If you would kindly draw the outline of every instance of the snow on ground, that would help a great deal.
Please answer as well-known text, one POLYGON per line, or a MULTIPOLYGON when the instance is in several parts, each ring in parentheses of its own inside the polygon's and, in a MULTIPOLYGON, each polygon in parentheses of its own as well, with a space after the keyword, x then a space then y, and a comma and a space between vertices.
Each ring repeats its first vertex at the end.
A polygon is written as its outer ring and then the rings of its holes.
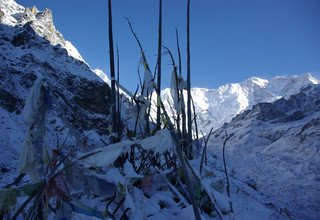
POLYGON ((11 181, 16 177, 18 173, 17 168, 17 162, 19 159, 19 155, 21 151, 23 145, 25 134, 25 125, 21 122, 19 117, 14 113, 10 113, 1 107, 0 108, 0 152, 1 150, 0 157, 0 189, 11 181))

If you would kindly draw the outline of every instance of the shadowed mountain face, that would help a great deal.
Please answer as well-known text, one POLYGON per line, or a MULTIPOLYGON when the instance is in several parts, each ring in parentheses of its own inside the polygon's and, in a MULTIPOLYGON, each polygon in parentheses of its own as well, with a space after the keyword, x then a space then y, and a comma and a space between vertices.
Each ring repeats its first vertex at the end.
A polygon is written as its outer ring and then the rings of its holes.
MULTIPOLYGON (((46 142, 51 148, 62 144, 68 133, 66 145, 71 146, 80 141, 85 135, 98 136, 108 133, 109 122, 108 117, 110 107, 108 97, 110 93, 110 89, 88 66, 77 52, 70 50, 70 45, 54 27, 50 10, 39 12, 36 8, 26 9, 11 1, 1 1, 0 8, 0 106, 0 148, 1 152, 7 151, 6 159, 0 157, 0 166, 10 169, 15 169, 27 128, 24 123, 21 113, 32 86, 37 78, 46 78, 50 98, 46 101, 51 103, 47 116, 46 142)), ((98 138, 93 138, 89 136, 88 147, 96 146, 98 138)))
POLYGON ((235 176, 241 178, 250 178, 254 183, 256 190, 265 195, 271 201, 274 208, 284 211, 292 218, 315 219, 319 218, 320 209, 318 204, 320 203, 319 171, 320 163, 320 85, 312 85, 304 88, 297 94, 292 96, 287 99, 283 98, 271 103, 260 103, 253 106, 253 108, 242 113, 233 118, 230 123, 225 124, 212 135, 211 142, 212 146, 211 151, 219 157, 222 156, 222 144, 225 138, 225 130, 230 137, 226 145, 226 157, 229 168, 235 172, 235 176))

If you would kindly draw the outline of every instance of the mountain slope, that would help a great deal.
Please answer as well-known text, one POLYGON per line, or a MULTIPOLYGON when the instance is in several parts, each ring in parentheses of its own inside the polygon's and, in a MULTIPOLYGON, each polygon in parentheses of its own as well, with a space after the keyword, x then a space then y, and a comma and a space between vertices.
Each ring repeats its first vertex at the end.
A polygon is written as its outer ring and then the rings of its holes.
MULTIPOLYGON (((193 88, 191 92, 194 102, 197 115, 198 127, 205 132, 209 131, 211 127, 216 129, 223 125, 223 123, 228 122, 238 114, 258 103, 263 102, 272 102, 282 97, 288 98, 291 95, 298 93, 301 88, 307 85, 314 84, 319 84, 319 80, 314 77, 310 74, 302 74, 304 75, 285 77, 276 77, 270 80, 262 79, 255 77, 250 78, 242 82, 223 85, 217 89, 193 88)), ((162 97, 166 107, 172 115, 173 114, 170 110, 172 105, 172 99, 170 93, 170 89, 166 89, 162 91, 162 97)))
POLYGON ((12 0, 0 1, 0 9, 0 82, 0 150, 5 153, 0 155, 1 179, 0 184, 7 181, 5 175, 14 176, 25 136, 26 127, 21 114, 26 99, 30 92, 30 88, 38 78, 46 78, 52 106, 47 118, 46 144, 53 148, 61 144, 67 136, 66 148, 72 146, 86 135, 90 134, 85 147, 92 147, 98 143, 100 135, 108 134, 109 95, 110 87, 105 83, 91 70, 71 44, 64 40, 62 36, 54 27, 50 10, 40 12, 35 8, 25 8, 19 5, 12 0), (6 168, 6 172, 2 172, 2 168, 6 168))
POLYGON ((226 156, 229 169, 233 171, 234 178, 243 179, 257 191, 265 196, 266 200, 270 201, 270 207, 285 212, 290 218, 297 219, 319 219, 320 207, 319 208, 320 198, 319 172, 320 162, 320 85, 312 85, 303 89, 297 94, 292 96, 287 99, 282 98, 272 103, 260 103, 253 106, 252 110, 247 110, 233 118, 230 123, 226 123, 213 134, 210 142, 212 146, 210 151, 221 159, 222 157, 222 145, 225 138, 225 132, 226 130, 230 138, 226 145, 226 156))

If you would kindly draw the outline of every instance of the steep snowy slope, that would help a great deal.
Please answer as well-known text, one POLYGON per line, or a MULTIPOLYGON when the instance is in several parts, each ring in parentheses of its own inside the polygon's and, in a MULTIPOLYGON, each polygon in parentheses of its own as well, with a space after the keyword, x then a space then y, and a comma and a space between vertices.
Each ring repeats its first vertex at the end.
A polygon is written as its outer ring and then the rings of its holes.
POLYGON ((0 7, 0 109, 0 151, 4 152, 0 156, 0 185, 7 180, 4 175, 15 175, 18 160, 25 136, 26 127, 22 119, 21 112, 31 87, 37 78, 42 77, 47 79, 52 108, 48 115, 47 122, 47 143, 51 148, 62 144, 68 133, 67 147, 79 141, 90 132, 89 140, 85 142, 86 147, 91 147, 98 138, 90 138, 108 133, 109 119, 108 121, 109 107, 108 95, 110 91, 109 87, 83 62, 81 57, 77 51, 71 44, 64 40, 62 36, 54 27, 50 10, 40 12, 35 8, 25 8, 19 5, 12 0, 0 0, 0 7))
POLYGON ((270 203, 269 206, 277 210, 281 210, 287 214, 290 218, 297 219, 320 219, 320 190, 319 179, 320 175, 319 171, 320 163, 320 85, 310 85, 297 94, 292 96, 287 99, 282 98, 272 103, 261 103, 253 106, 253 110, 247 110, 233 118, 230 123, 225 124, 212 135, 211 142, 212 147, 210 151, 221 159, 222 157, 222 144, 225 138, 225 130, 230 137, 226 145, 226 156, 229 169, 233 171, 235 178, 243 179, 249 182, 247 183, 258 192, 263 194, 270 203))
MULTIPOLYGON (((223 123, 228 122, 235 116, 247 109, 249 109, 254 105, 261 102, 272 102, 282 97, 288 97, 299 92, 300 89, 305 86, 311 84, 319 84, 319 80, 307 73, 299 76, 283 77, 276 77, 270 80, 253 77, 239 83, 233 83, 224 85, 216 89, 193 88, 191 93, 194 100, 196 112, 198 116, 198 123, 199 129, 208 132, 212 126, 215 129, 219 128, 223 123)), ((170 106, 172 106, 172 99, 170 93, 170 89, 165 89, 162 93, 162 97, 168 110, 172 113, 170 110, 170 106)))

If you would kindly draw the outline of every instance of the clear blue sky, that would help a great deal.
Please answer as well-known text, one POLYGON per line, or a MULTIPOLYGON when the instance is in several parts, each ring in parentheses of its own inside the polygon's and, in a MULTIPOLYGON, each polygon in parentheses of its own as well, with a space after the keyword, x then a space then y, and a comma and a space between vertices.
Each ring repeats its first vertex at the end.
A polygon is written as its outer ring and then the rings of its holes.
MULTIPOLYGON (((191 62, 192 86, 214 88, 226 83, 241 81, 251 76, 256 76, 268 78, 277 75, 287 75, 320 71, 320 0, 191 0, 191 62)), ((38 9, 50 8, 53 12, 55 25, 65 38, 74 44, 92 68, 99 68, 109 73, 108 43, 107 28, 107 0, 48 0, 44 1, 36 0, 17 0, 17 2, 25 6, 37 5, 38 9)), ((130 18, 146 52, 150 65, 154 69, 157 51, 157 36, 158 0, 113 0, 114 29, 114 41, 119 45, 121 64, 121 81, 130 91, 135 90, 138 81, 137 68, 140 57, 139 49, 123 17, 125 16, 130 18)), ((163 44, 169 47, 176 55, 175 36, 175 26, 179 30, 182 55, 184 61, 183 70, 186 70, 185 60, 186 56, 186 0, 163 0, 163 44)), ((163 56, 164 79, 163 86, 168 88, 171 74, 168 56, 163 56)))

